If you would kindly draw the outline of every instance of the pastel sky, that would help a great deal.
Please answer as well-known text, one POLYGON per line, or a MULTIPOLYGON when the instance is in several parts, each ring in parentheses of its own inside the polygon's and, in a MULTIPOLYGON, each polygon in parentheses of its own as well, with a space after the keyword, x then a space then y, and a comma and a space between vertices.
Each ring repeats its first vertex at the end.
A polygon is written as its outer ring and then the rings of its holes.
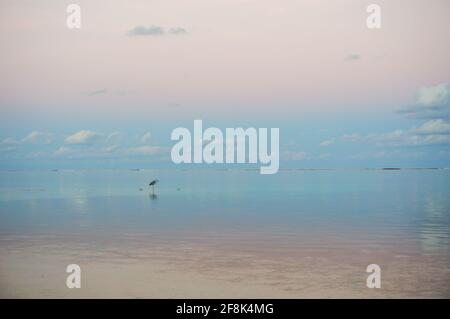
POLYGON ((170 166, 170 131, 179 126, 192 127, 193 119, 203 119, 206 126, 231 127, 280 127, 281 167, 379 167, 394 166, 411 167, 450 167, 450 2, 446 0, 404 0, 388 1, 340 0, 198 0, 116 1, 112 0, 66 1, 0 0, 0 169, 27 168, 134 167, 170 166), (382 29, 368 29, 366 8, 372 2, 381 6, 382 29), (66 8, 72 2, 81 6, 81 29, 68 29, 66 8))

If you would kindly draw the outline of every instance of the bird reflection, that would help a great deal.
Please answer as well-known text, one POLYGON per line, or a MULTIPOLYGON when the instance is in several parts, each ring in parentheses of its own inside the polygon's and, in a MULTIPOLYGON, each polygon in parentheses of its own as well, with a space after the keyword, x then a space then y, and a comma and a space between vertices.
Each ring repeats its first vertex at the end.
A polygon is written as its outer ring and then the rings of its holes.
POLYGON ((150 199, 153 200, 157 200, 158 196, 156 194, 152 193, 150 193, 149 196, 150 199))

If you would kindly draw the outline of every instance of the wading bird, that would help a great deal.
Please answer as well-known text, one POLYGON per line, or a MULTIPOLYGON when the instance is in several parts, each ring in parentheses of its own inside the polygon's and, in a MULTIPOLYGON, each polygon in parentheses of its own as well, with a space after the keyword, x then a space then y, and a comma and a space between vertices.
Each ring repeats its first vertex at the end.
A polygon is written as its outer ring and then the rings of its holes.
POLYGON ((152 189, 152 193, 154 194, 154 188, 156 184, 159 180, 157 179, 154 180, 149 183, 149 185, 152 189))

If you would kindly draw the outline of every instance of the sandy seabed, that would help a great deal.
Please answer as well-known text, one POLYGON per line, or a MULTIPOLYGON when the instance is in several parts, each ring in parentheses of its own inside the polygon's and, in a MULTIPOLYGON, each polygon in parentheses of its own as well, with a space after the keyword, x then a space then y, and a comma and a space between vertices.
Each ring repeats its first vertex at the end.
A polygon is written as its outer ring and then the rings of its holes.
POLYGON ((164 240, 143 236, 123 236, 112 239, 35 235, 0 235, 0 298, 7 298, 450 298, 450 265, 448 259, 431 255, 403 254, 395 251, 331 249, 327 250, 301 246, 294 249, 278 249, 272 240, 242 241, 242 239, 190 240, 176 239, 164 240), (366 266, 373 263, 380 264, 382 271, 382 289, 370 289, 366 287, 366 266), (81 289, 69 289, 66 285, 66 267, 70 264, 79 264, 81 272, 81 289))

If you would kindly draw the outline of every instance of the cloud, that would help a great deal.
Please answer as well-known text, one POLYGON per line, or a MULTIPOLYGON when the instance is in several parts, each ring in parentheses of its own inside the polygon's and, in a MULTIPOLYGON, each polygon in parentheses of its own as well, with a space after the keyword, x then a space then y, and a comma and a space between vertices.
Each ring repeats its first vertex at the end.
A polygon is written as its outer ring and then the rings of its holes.
POLYGON ((437 85, 428 87, 424 87, 418 90, 416 94, 415 102, 411 105, 399 109, 397 112, 416 118, 429 118, 433 119, 440 118, 450 118, 450 83, 442 83, 437 85))
POLYGON ((450 136, 448 135, 427 135, 427 136, 419 138, 416 137, 418 136, 414 136, 413 143, 409 144, 410 145, 433 145, 450 144, 450 136))
POLYGON ((428 107, 437 106, 445 104, 449 102, 449 97, 450 83, 443 83, 438 85, 430 87, 421 88, 418 92, 417 97, 417 102, 421 105, 427 106, 428 107))
POLYGON ((434 119, 426 122, 416 129, 414 131, 419 134, 450 134, 450 123, 442 119, 434 119))
POLYGON ((371 159, 377 159, 400 158, 409 158, 407 159, 415 158, 419 158, 423 156, 424 154, 423 152, 413 151, 406 151, 406 152, 402 150, 381 150, 379 151, 373 151, 365 152, 354 154, 347 156, 348 159, 358 160, 371 159))
POLYGON ((363 135, 356 133, 342 136, 340 140, 346 142, 354 142, 371 143, 380 146, 417 146, 440 145, 450 144, 450 123, 445 118, 450 117, 450 83, 443 83, 433 86, 420 88, 416 94, 415 102, 411 105, 397 110, 397 112, 402 113, 415 118, 423 118, 428 120, 419 126, 404 130, 400 129, 384 133, 363 135))
POLYGON ((1 143, 3 145, 15 145, 19 144, 19 140, 18 142, 16 139, 9 137, 7 137, 3 139, 1 143))
POLYGON ((112 132, 107 136, 106 141, 110 143, 117 143, 122 139, 123 135, 121 132, 112 132))
POLYGON ((86 130, 82 130, 80 131, 75 133, 66 138, 65 141, 66 144, 82 144, 80 145, 87 144, 91 144, 97 140, 101 136, 97 133, 92 131, 86 130))
POLYGON ((0 147, 0 152, 12 152, 18 149, 17 148, 16 146, 8 146, 6 147, 0 147))
POLYGON ((33 131, 24 138, 22 140, 23 143, 31 143, 42 142, 46 144, 48 144, 52 143, 53 139, 52 135, 48 133, 45 133, 37 131, 33 131))
POLYGON ((166 150, 166 148, 158 146, 152 146, 144 145, 146 146, 133 147, 126 150, 126 153, 132 155, 155 155, 164 153, 166 150))
POLYGON ((394 130, 394 131, 381 134, 371 134, 366 136, 364 140, 371 142, 374 142, 379 145, 408 146, 424 146, 429 145, 450 144, 450 123, 447 122, 441 119, 436 119, 427 121, 417 128, 413 128, 406 130, 394 130))
POLYGON ((147 145, 136 147, 131 147, 126 149, 122 149, 117 145, 113 145, 101 147, 97 147, 93 146, 86 148, 78 149, 62 145, 53 154, 54 157, 58 157, 74 159, 106 158, 127 158, 135 156, 143 156, 158 155, 163 154, 168 152, 168 148, 164 147, 156 146, 151 146, 147 145))
POLYGON ((325 160, 333 158, 333 155, 329 153, 321 153, 323 154, 319 154, 317 157, 317 159, 325 160))
POLYGON ((148 27, 142 26, 137 26, 126 33, 127 36, 161 36, 167 34, 175 35, 179 35, 186 34, 187 30, 181 27, 172 27, 167 30, 167 31, 162 27, 153 25, 148 27))
POLYGON ((112 146, 108 146, 101 149, 100 151, 104 153, 112 153, 116 152, 119 148, 119 146, 117 145, 110 145, 112 146))
POLYGON ((41 143, 48 144, 52 143, 53 139, 53 138, 52 134, 35 131, 31 131, 27 136, 20 140, 16 140, 15 138, 9 137, 8 137, 4 139, 0 143, 2 145, 17 145, 27 143, 36 143, 40 142, 41 143))
POLYGON ((328 160, 332 158, 333 156, 332 154, 326 153, 313 154, 313 153, 302 151, 285 151, 280 154, 282 160, 291 161, 301 161, 322 160, 328 160))
POLYGON ((48 154, 45 152, 38 151, 36 152, 32 152, 28 154, 25 155, 24 158, 29 159, 42 159, 48 157, 48 154))
POLYGON ((147 27, 143 26, 137 26, 126 33, 129 36, 159 36, 164 34, 165 32, 163 28, 158 26, 151 26, 147 27))
POLYGON ((334 143, 335 141, 335 139, 333 138, 331 139, 322 141, 319 145, 320 146, 325 147, 330 145, 334 143))
POLYGON ((66 146, 62 146, 56 150, 53 154, 53 156, 58 157, 64 157, 74 159, 78 159, 101 158, 105 158, 115 154, 119 148, 118 146, 115 145, 99 148, 92 147, 80 149, 76 149, 66 146))
POLYGON ((74 153, 74 150, 70 148, 65 146, 61 146, 52 154, 55 156, 65 156, 70 155, 74 153))
POLYGON ((355 53, 347 55, 344 59, 344 61, 354 61, 362 59, 360 58, 362 57, 358 54, 353 54, 355 53))
POLYGON ((147 145, 127 146, 129 147, 121 146, 121 141, 124 135, 120 132, 113 132, 108 135, 104 135, 93 131, 85 130, 81 130, 69 136, 64 140, 64 144, 53 153, 53 156, 75 159, 102 158, 128 158, 132 156, 155 155, 166 153, 169 148, 158 146, 154 146, 148 145, 151 139, 151 135, 149 131, 139 137, 138 141, 147 144, 147 145), (78 145, 84 145, 84 147, 75 147, 78 145))
POLYGON ((283 159, 288 160, 305 160, 310 158, 310 154, 308 152, 298 151, 286 151, 281 154, 283 159))
POLYGON ((431 145, 450 144, 450 135, 438 135, 434 134, 430 135, 416 135, 411 133, 411 131, 404 131, 398 130, 390 133, 383 134, 374 138, 377 143, 382 145, 401 146, 422 146, 431 145))
POLYGON ((341 140, 351 142, 355 142, 359 141, 362 137, 360 134, 356 133, 351 133, 353 134, 347 134, 342 136, 341 139, 341 140))
POLYGON ((379 134, 357 135, 353 135, 359 138, 346 139, 342 136, 341 140, 343 141, 364 143, 375 144, 379 146, 424 146, 431 145, 450 144, 450 135, 444 134, 432 133, 432 130, 427 133, 424 127, 429 130, 431 126, 434 129, 439 128, 432 125, 428 125, 427 122, 419 128, 414 128, 407 130, 400 130, 400 129, 389 132, 379 134))
POLYGON ((176 35, 183 34, 187 33, 186 29, 180 27, 176 27, 174 28, 170 28, 169 31, 170 34, 174 34, 176 35))
POLYGON ((59 147, 53 154, 54 157, 64 157, 74 159, 100 158, 109 157, 113 155, 118 155, 119 146, 116 145, 106 146, 107 147, 98 148, 92 147, 80 149, 75 149, 70 147, 64 146, 59 147))
POLYGON ((146 132, 141 138, 141 142, 145 144, 149 143, 151 140, 151 134, 150 132, 146 132))

